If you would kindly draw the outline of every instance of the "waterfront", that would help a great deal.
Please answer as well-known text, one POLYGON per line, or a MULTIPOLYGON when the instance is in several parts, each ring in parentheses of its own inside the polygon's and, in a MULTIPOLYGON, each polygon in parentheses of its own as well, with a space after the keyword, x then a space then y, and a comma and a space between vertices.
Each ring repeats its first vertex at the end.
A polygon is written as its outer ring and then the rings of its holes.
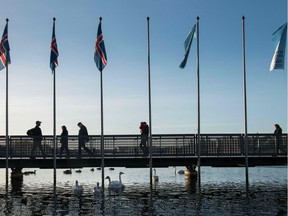
MULTIPOLYGON (((56 197, 53 193, 53 170, 36 169, 36 174, 27 175, 23 176, 23 183, 17 189, 9 183, 8 194, 5 193, 5 169, 1 169, 0 214, 5 215, 287 215, 287 167, 280 166, 276 167, 249 167, 250 193, 250 199, 246 197, 245 178, 245 168, 219 168, 201 167, 202 176, 201 196, 198 191, 194 192, 193 184, 187 183, 184 175, 175 174, 173 167, 156 169, 159 177, 159 182, 153 185, 152 204, 150 197, 149 168, 129 169, 119 167, 114 170, 105 169, 105 176, 109 175, 112 180, 118 179, 118 173, 123 170, 122 180, 126 187, 123 193, 119 195, 105 193, 104 199, 93 196, 93 189, 97 182, 101 182, 101 170, 92 171, 88 168, 84 168, 81 173, 76 173, 76 169, 72 169, 72 175, 63 175, 63 169, 57 169, 57 176, 56 197), (84 186, 83 195, 79 198, 72 194, 76 179, 84 186)), ((109 181, 105 180, 106 189, 109 181)), ((178 170, 185 167, 177 167, 178 170)), ((22 169, 25 171, 34 169, 22 169)))

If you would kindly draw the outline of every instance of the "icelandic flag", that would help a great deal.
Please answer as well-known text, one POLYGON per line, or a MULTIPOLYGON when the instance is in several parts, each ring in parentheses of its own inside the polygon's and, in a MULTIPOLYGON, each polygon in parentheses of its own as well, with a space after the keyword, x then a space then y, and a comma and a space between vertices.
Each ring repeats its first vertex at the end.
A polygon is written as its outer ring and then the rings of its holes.
POLYGON ((7 65, 11 63, 10 60, 10 52, 9 54, 10 49, 8 39, 8 24, 7 22, 3 33, 3 35, 0 44, 0 70, 4 69, 7 65))
POLYGON ((52 37, 51 44, 50 49, 51 47, 50 63, 50 67, 53 73, 55 70, 55 69, 58 65, 58 59, 57 59, 59 55, 57 45, 55 34, 55 21, 54 19, 53 26, 52 37))
POLYGON ((99 71, 102 72, 107 63, 107 57, 105 49, 104 40, 103 33, 102 35, 101 22, 101 17, 100 20, 98 28, 96 44, 95 45, 94 60, 99 71))
POLYGON ((285 61, 285 50, 286 46, 287 30, 287 23, 283 24, 278 30, 274 32, 272 36, 272 40, 276 43, 276 47, 271 63, 270 67, 270 71, 274 70, 275 69, 284 69, 285 61))
POLYGON ((181 63, 179 66, 181 69, 184 69, 186 65, 190 50, 195 33, 196 28, 196 24, 195 24, 190 32, 187 37, 184 43, 185 52, 183 61, 181 63))

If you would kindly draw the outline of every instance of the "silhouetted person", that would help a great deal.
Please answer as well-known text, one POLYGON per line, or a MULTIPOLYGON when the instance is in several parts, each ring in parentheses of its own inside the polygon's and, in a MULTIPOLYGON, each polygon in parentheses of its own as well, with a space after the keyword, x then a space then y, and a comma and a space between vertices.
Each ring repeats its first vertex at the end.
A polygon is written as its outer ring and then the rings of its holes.
POLYGON ((77 125, 80 127, 78 135, 78 156, 81 157, 81 148, 82 148, 88 153, 91 155, 92 155, 92 154, 91 150, 86 147, 85 144, 89 141, 89 137, 87 129, 80 121, 77 125))
POLYGON ((282 151, 282 128, 278 125, 280 124, 275 124, 274 127, 275 127, 274 134, 276 138, 277 153, 278 152, 279 154, 280 147, 282 151))
POLYGON ((29 158, 34 159, 35 159, 35 152, 37 148, 37 146, 40 150, 44 158, 45 156, 45 154, 42 147, 41 142, 43 138, 42 136, 42 132, 40 127, 41 125, 41 121, 36 121, 36 126, 33 128, 28 131, 30 131, 30 135, 33 139, 33 144, 31 152, 31 157, 29 158))
POLYGON ((70 153, 69 151, 68 144, 68 133, 67 129, 65 125, 62 126, 62 131, 60 141, 61 145, 60 150, 60 156, 61 158, 64 150, 65 150, 66 154, 66 158, 68 158, 70 153))
POLYGON ((147 144, 149 132, 149 127, 146 122, 141 122, 140 125, 139 130, 140 128, 141 137, 140 148, 146 156, 147 154, 148 156, 148 151, 147 144))

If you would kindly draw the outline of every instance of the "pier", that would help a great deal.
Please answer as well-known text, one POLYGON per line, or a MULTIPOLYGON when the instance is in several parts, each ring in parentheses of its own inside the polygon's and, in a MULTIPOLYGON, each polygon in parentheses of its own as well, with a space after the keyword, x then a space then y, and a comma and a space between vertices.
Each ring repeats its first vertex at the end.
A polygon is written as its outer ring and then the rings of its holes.
MULTIPOLYGON (((152 149, 153 167, 184 166, 190 166, 197 163, 198 156, 197 147, 197 135, 193 134, 152 134, 152 149)), ((240 167, 245 166, 244 134, 201 134, 201 166, 236 167, 240 167)), ((143 167, 149 167, 149 158, 143 154, 139 146, 141 139, 140 135, 104 135, 104 153, 105 167, 128 167, 132 168, 143 167)), ((8 168, 43 168, 49 169, 53 168, 54 144, 53 136, 43 136, 42 145, 45 154, 44 157, 38 148, 34 159, 30 159, 33 140, 27 136, 9 136, 8 157, 8 168)), ((248 154, 249 166, 287 165, 287 134, 282 134, 282 142, 277 145, 275 134, 260 134, 248 134, 248 154)), ((92 135, 89 142, 85 145, 93 152, 93 156, 82 150, 81 158, 78 157, 78 136, 69 136, 69 144, 70 156, 66 157, 65 152, 60 158, 60 137, 57 137, 56 155, 57 163, 57 168, 71 168, 94 167, 101 166, 101 136, 96 135, 92 135)), ((0 168, 6 168, 6 140, 5 136, 0 136, 0 168)))

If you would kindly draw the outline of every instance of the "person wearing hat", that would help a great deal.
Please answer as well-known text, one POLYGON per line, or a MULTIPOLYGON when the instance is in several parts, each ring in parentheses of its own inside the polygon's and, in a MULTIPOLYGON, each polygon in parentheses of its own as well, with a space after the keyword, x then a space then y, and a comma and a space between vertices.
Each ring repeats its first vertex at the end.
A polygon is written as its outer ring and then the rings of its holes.
POLYGON ((40 127, 42 122, 37 120, 36 122, 36 126, 32 129, 33 131, 31 136, 33 139, 33 144, 31 152, 31 159, 34 159, 35 157, 35 152, 37 148, 37 146, 40 150, 44 158, 45 156, 45 154, 42 147, 41 142, 43 138, 42 137, 42 132, 40 127))
POLYGON ((78 125, 80 129, 79 128, 78 139, 78 157, 81 157, 82 149, 82 148, 88 153, 91 155, 93 155, 91 150, 84 145, 89 141, 89 137, 87 129, 80 121, 77 125, 78 125))

